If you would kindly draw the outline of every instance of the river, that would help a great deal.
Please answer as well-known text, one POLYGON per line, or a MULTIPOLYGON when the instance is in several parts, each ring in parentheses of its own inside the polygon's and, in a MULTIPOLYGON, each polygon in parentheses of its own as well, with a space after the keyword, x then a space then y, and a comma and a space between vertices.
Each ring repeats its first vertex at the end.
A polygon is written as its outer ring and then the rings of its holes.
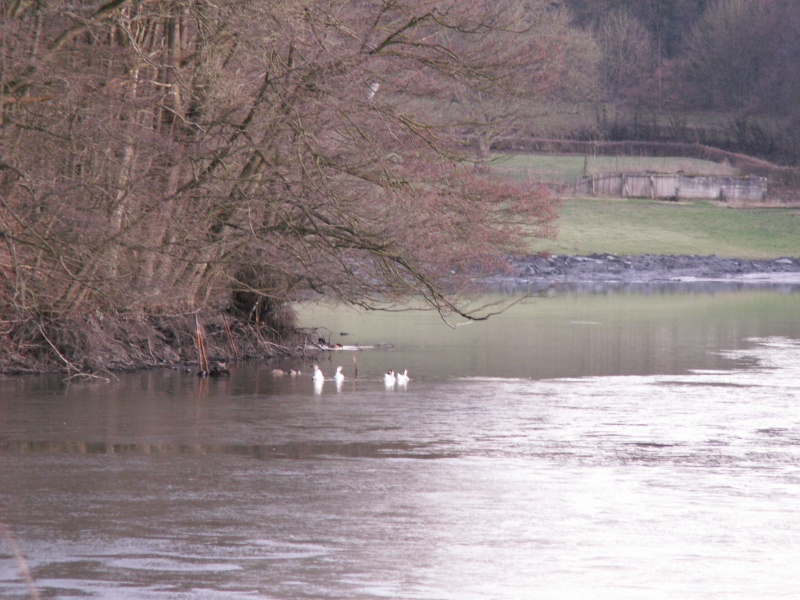
POLYGON ((9 532, 0 542, 0 598, 31 598, 12 552, 12 541, 24 556, 37 592, 44 598, 167 599, 223 598, 314 599, 721 599, 793 598, 800 584, 800 293, 755 288, 746 290, 573 293, 525 301, 486 322, 448 326, 436 314, 412 311, 367 314, 321 305, 300 307, 301 322, 326 326, 325 335, 344 348, 317 357, 328 379, 318 387, 311 382, 311 359, 234 364, 230 378, 201 380, 191 373, 161 370, 119 375, 106 383, 63 383, 57 376, 0 379, 0 520, 9 532), (385 386, 383 372, 408 369, 408 384, 385 386), (272 368, 301 368, 301 376, 273 375, 272 368), (329 378, 340 364, 347 377, 341 385, 329 378))

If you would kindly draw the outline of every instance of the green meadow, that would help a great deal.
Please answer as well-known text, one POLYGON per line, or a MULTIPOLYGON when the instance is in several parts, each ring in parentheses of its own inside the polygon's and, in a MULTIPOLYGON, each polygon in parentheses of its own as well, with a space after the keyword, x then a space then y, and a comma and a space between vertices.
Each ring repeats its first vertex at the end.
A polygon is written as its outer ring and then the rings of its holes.
POLYGON ((675 203, 645 199, 581 198, 564 199, 558 223, 559 231, 557 240, 535 240, 531 245, 531 252, 547 252, 555 254, 582 255, 594 253, 609 253, 623 255, 654 254, 688 254, 743 258, 771 258, 800 255, 800 208, 729 208, 702 201, 675 203))
POLYGON ((632 172, 683 173, 690 175, 734 175, 738 174, 730 165, 686 157, 593 156, 546 154, 499 154, 492 157, 491 167, 494 172, 503 174, 515 179, 530 179, 552 183, 573 181, 585 175, 607 172, 632 172))
MULTIPOLYGON (((558 238, 554 240, 533 240, 530 251, 573 255, 608 253, 624 255, 650 254, 688 254, 743 258, 776 258, 782 256, 800 256, 800 208, 750 207, 732 207, 709 201, 684 201, 679 203, 647 199, 594 197, 566 197, 563 202, 558 223, 558 238)), ((511 176, 553 182, 565 182, 577 179, 587 172, 627 171, 682 172, 689 174, 708 174, 729 175, 736 174, 729 166, 686 158, 610 157, 593 157, 546 155, 499 155, 491 167, 511 176)))

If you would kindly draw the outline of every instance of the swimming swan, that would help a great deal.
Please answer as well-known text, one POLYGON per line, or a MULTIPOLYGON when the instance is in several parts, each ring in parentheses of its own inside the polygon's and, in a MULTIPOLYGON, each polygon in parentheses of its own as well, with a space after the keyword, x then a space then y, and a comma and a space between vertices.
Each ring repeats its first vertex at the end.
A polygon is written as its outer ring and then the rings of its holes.
POLYGON ((393 370, 390 370, 384 374, 384 383, 387 385, 392 385, 397 382, 395 374, 393 370))
POLYGON ((315 382, 319 382, 324 381, 324 375, 316 363, 314 366, 314 373, 312 377, 312 378, 315 382))
POLYGON ((398 373, 396 376, 397 382, 398 384, 403 385, 407 384, 410 378, 409 378, 407 369, 406 368, 402 374, 398 373))
POLYGON ((336 372, 334 376, 334 380, 337 382, 341 382, 344 381, 345 377, 343 373, 342 372, 342 366, 338 366, 336 372))

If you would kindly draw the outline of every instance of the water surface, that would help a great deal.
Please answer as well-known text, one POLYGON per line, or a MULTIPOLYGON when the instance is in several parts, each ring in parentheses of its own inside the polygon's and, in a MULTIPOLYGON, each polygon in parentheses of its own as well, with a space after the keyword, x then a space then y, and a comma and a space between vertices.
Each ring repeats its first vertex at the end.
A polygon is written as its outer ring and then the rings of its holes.
MULTIPOLYGON (((0 515, 26 556, 41 595, 50 598, 407 598, 411 599, 592 598, 791 598, 800 587, 800 360, 800 294, 755 290, 714 294, 584 294, 532 300, 488 321, 450 328, 431 313, 363 314, 318 305, 300 310, 304 322, 324 325, 332 342, 375 347, 369 350, 331 352, 318 357, 326 374, 342 363, 349 378, 340 386, 329 380, 317 389, 310 380, 310 360, 240 363, 228 379, 202 380, 183 372, 155 371, 123 375, 107 384, 62 384, 57 377, 0 380, 0 515), (412 379, 407 386, 386 388, 381 377, 387 368, 408 369, 412 379), (305 370, 302 377, 273 376, 275 366, 305 370)), ((28 598, 6 543, 0 546, 0 597, 28 598)))

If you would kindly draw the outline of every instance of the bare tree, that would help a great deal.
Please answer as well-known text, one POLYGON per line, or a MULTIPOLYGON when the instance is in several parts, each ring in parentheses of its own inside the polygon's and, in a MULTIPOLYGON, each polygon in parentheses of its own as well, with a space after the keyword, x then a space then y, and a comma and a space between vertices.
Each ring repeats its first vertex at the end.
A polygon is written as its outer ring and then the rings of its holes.
POLYGON ((800 71, 797 66, 800 55, 800 30, 796 2, 781 0, 765 3, 758 0, 717 0, 710 3, 701 20, 692 31, 685 59, 690 105, 715 112, 727 120, 727 137, 740 150, 786 164, 796 164, 800 142, 795 125, 798 121, 797 94, 800 89, 800 71))
POLYGON ((764 33, 756 27, 762 3, 756 0, 717 0, 709 6, 703 16, 693 29, 689 38, 687 55, 689 76, 697 91, 697 98, 708 107, 727 109, 741 109, 752 106, 756 99, 763 61, 768 57, 762 51, 764 33))
POLYGON ((606 100, 615 103, 638 102, 647 94, 647 85, 656 65, 655 56, 649 34, 643 25, 626 10, 622 9, 608 14, 600 21, 596 31, 597 40, 601 48, 603 57, 600 66, 602 86, 606 100))
POLYGON ((472 55, 491 66, 491 76, 482 70, 475 71, 436 95, 442 99, 442 119, 457 126, 460 132, 475 145, 478 167, 488 162, 491 147, 498 142, 512 143, 519 138, 536 132, 536 116, 544 101, 556 98, 581 97, 591 93, 594 85, 593 75, 598 54, 590 33, 573 28, 567 12, 545 0, 503 1, 490 3, 491 16, 482 22, 483 29, 458 29, 447 32, 448 40, 459 55, 472 55))
POLYGON ((531 29, 510 27, 505 5, 417 0, 282 2, 114 0, 101 4, 8 0, 1 3, 0 44, 2 51, 0 171, 1 294, 8 317, 33 314, 72 315, 90 311, 127 312, 170 311, 228 304, 263 315, 311 290, 370 307, 386 299, 415 293, 442 311, 457 309, 443 287, 480 267, 500 269, 502 253, 524 250, 525 235, 548 235, 554 218, 554 202, 539 189, 477 176, 464 167, 463 122, 444 119, 439 108, 446 90, 502 90, 516 73, 537 87, 559 79, 557 43, 511 44, 531 29))

